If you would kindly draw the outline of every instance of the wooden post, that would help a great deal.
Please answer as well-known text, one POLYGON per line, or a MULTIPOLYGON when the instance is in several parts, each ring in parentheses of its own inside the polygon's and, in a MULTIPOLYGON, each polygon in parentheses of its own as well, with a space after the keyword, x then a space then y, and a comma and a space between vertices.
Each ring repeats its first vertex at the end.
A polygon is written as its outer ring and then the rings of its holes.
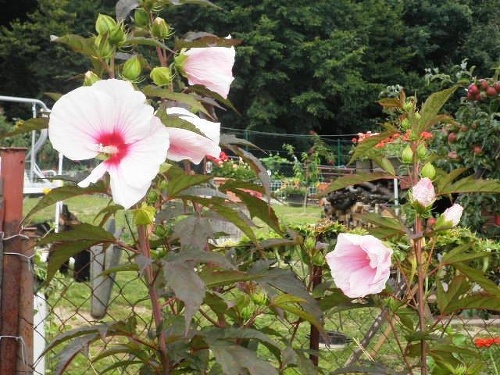
MULTIPOLYGON (((27 267, 28 258, 24 253, 25 249, 20 231, 23 212, 23 186, 26 150, 25 148, 0 148, 0 178, 3 188, 3 215, 0 219, 2 232, 0 232, 3 248, 2 288, 0 311, 0 375, 18 375, 18 358, 29 367, 28 354, 32 350, 25 345, 28 339, 20 335, 19 328, 19 322, 21 297, 20 297, 23 268, 27 267)), ((33 292, 31 288, 30 293, 33 299, 33 292)))

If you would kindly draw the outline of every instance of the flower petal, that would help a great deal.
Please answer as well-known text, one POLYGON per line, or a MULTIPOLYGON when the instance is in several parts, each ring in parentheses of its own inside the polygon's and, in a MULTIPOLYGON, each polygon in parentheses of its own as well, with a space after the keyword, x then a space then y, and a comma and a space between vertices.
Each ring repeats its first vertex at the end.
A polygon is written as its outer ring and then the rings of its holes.
POLYGON ((175 128, 167 128, 170 135, 170 147, 168 151, 167 158, 173 161, 189 160, 196 164, 200 163, 203 158, 207 155, 212 156, 217 156, 220 154, 221 150, 217 143, 208 138, 201 135, 185 129, 175 128))
POLYGON ((227 98, 231 84, 234 79, 232 75, 232 68, 234 64, 235 55, 235 51, 234 47, 210 47, 206 48, 192 48, 183 53, 188 56, 182 68, 186 74, 190 85, 198 84, 203 85, 210 90, 215 92, 224 98, 227 98))

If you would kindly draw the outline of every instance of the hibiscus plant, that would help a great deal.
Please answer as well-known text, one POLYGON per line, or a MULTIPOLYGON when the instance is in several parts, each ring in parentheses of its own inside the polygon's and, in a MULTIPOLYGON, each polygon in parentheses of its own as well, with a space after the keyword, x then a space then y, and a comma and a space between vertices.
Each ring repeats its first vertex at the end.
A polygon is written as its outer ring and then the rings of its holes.
MULTIPOLYGON (((443 251, 439 244, 443 236, 459 224, 463 210, 460 200, 461 193, 500 193, 500 181, 491 179, 481 179, 467 173, 466 168, 447 170, 435 166, 437 161, 446 164, 446 155, 439 155, 429 145, 428 132, 440 132, 443 127, 456 122, 449 114, 439 114, 447 100, 458 92, 459 84, 450 88, 434 93, 419 108, 415 97, 407 98, 403 90, 398 97, 382 100, 381 104, 395 114, 398 124, 404 123, 408 135, 402 157, 404 173, 398 173, 391 164, 379 159, 381 171, 344 176, 334 181, 327 190, 331 192, 355 184, 396 179, 398 185, 408 187, 402 203, 383 216, 373 213, 363 214, 361 219, 370 224, 367 228, 368 234, 340 234, 334 250, 326 256, 335 283, 349 298, 365 298, 369 295, 379 295, 379 301, 389 316, 394 335, 405 334, 398 339, 406 373, 435 374, 466 373, 479 374, 484 364, 477 360, 477 352, 465 343, 457 344, 459 334, 447 328, 451 319, 463 309, 473 309, 499 311, 500 291, 496 282, 481 271, 475 262, 490 257, 490 253, 477 251, 473 240, 443 251), (447 203, 444 211, 436 212, 433 208, 440 199, 447 203), (397 276, 389 283, 391 273, 397 276), (430 315, 431 307, 437 311, 430 315)), ((398 127, 388 123, 384 133, 366 138, 358 144, 353 153, 352 161, 370 154, 372 147, 398 131, 398 127)))
MULTIPOLYGON (((83 86, 59 97, 48 119, 27 120, 19 132, 47 127, 54 148, 71 160, 97 159, 99 163, 84 180, 53 189, 27 214, 27 219, 43 208, 72 197, 96 194, 109 197, 109 204, 96 215, 95 224, 77 224, 72 231, 48 234, 38 244, 52 244, 46 284, 72 255, 97 244, 118 246, 127 254, 126 261, 106 273, 135 271, 146 287, 148 306, 140 314, 132 308, 129 317, 121 321, 96 321, 59 334, 45 350, 58 352, 55 374, 63 374, 78 353, 88 354, 90 346, 102 349, 93 361, 103 363, 101 373, 119 369, 140 374, 275 374, 295 371, 304 374, 318 374, 318 336, 325 336, 324 316, 332 311, 370 305, 379 307, 388 314, 395 335, 405 334, 405 344, 398 338, 406 373, 428 374, 429 362, 442 372, 465 365, 473 374, 482 364, 471 361, 466 348, 457 348, 442 323, 460 309, 498 309, 500 298, 498 286, 470 264, 486 254, 473 252, 473 244, 465 244, 440 255, 433 251, 441 233, 451 230, 460 220, 461 206, 453 201, 441 215, 431 212, 435 200, 467 192, 500 192, 500 182, 463 177, 464 169, 445 171, 433 165, 438 156, 429 148, 426 134, 454 120, 439 112, 457 87, 432 94, 419 109, 416 99, 402 95, 382 101, 385 109, 393 111, 408 134, 403 174, 396 173, 392 164, 384 158, 377 160, 382 171, 340 177, 327 188, 329 192, 367 181, 403 179, 410 188, 406 203, 388 217, 366 214, 367 230, 350 233, 340 224, 320 224, 305 235, 282 227, 270 203, 271 191, 268 172, 248 150, 250 143, 220 134, 216 108, 233 108, 228 98, 238 40, 204 33, 192 33, 175 37, 168 23, 159 16, 164 8, 186 2, 213 6, 208 0, 187 1, 169 0, 119 0, 116 16, 98 15, 94 35, 86 37, 75 35, 55 36, 53 40, 89 57, 93 69, 85 74, 83 86), (193 167, 206 157, 219 158, 222 146, 243 160, 255 173, 259 183, 230 179, 217 189, 209 183, 213 176, 195 173, 193 167), (214 221, 230 222, 242 232, 251 244, 243 250, 219 244, 214 221), (107 221, 122 210, 130 211, 130 241, 115 237, 105 229, 107 221), (302 273, 288 263, 283 268, 283 248, 301 248, 302 273), (310 348, 296 345, 297 330, 306 323, 310 329, 310 348), (255 231, 254 217, 274 233, 270 240, 259 241, 255 231), (436 295, 437 320, 428 316, 429 296, 436 295), (261 323, 270 317, 285 327, 282 331, 275 324, 261 323), (229 190, 242 202, 234 204, 227 197, 229 190), (398 273, 397 284, 387 282, 394 271, 398 273), (108 357, 120 355, 121 361, 107 361, 108 357), (174 202, 181 210, 171 209, 174 202)), ((388 123, 384 132, 358 143, 352 160, 364 157, 377 143, 402 130, 388 123)))

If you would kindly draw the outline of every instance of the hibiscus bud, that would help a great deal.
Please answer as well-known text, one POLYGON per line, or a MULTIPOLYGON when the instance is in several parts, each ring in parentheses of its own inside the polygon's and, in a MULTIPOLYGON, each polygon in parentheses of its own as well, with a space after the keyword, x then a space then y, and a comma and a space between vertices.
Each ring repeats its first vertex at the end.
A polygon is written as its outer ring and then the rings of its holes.
POLYGON ((169 85, 172 81, 172 75, 170 69, 167 67, 154 67, 150 74, 150 77, 156 85, 160 86, 169 85))
POLYGON ((424 177, 415 184, 412 189, 412 195, 413 201, 417 203, 422 207, 426 208, 430 206, 434 201, 436 196, 434 188, 432 182, 428 177, 424 177))
POLYGON ((417 155, 419 159, 425 159, 427 156, 427 148, 424 143, 420 143, 417 148, 417 155))
POLYGON ((308 250, 314 250, 316 246, 316 239, 312 237, 307 237, 304 242, 304 247, 308 250))
POLYGON ((313 265, 318 266, 323 266, 325 263, 325 257, 321 251, 317 251, 312 255, 311 260, 313 265))
POLYGON ((413 151, 409 145, 407 145, 403 150, 401 156, 402 163, 409 164, 413 162, 413 151))
POLYGON ((450 207, 446 209, 443 213, 437 220, 435 228, 438 229, 453 227, 457 226, 459 224, 463 211, 463 207, 460 205, 455 203, 450 207))
POLYGON ((257 305, 261 305, 261 306, 266 304, 268 299, 268 296, 265 290, 261 287, 255 287, 251 292, 251 298, 253 302, 257 305))
POLYGON ((109 35, 109 39, 112 44, 119 45, 123 44, 126 40, 126 33, 125 33, 123 24, 119 24, 115 29, 111 31, 109 35))
POLYGON ((401 122, 401 126, 403 130, 406 130, 410 128, 411 124, 408 118, 404 118, 401 122))
POLYGON ((107 33, 109 33, 117 27, 117 24, 115 20, 111 17, 106 15, 100 14, 99 14, 95 24, 95 28, 98 34, 99 35, 103 35, 107 33))
POLYGON ((168 25, 163 18, 157 16, 153 22, 152 29, 151 31, 153 35, 154 36, 160 39, 164 39, 168 37, 170 34, 170 29, 168 25))
POLYGON ((148 15, 147 14, 145 10, 141 8, 137 8, 134 13, 134 22, 135 26, 140 27, 145 27, 148 25, 149 21, 148 15))
POLYGON ((99 56, 103 57, 107 57, 111 55, 113 53, 113 49, 107 38, 100 35, 99 35, 95 38, 94 42, 99 54, 99 56))
POLYGON ((123 77, 127 79, 128 80, 132 81, 136 80, 139 76, 141 72, 142 68, 141 69, 141 64, 138 57, 135 55, 126 61, 123 66, 122 73, 123 77))
POLYGON ((84 76, 84 81, 83 85, 86 86, 91 86, 96 82, 100 80, 100 79, 95 73, 91 71, 87 71, 84 76))
POLYGON ((436 171, 432 163, 428 162, 423 167, 421 171, 421 175, 422 177, 426 177, 430 179, 433 179, 436 173, 436 171))

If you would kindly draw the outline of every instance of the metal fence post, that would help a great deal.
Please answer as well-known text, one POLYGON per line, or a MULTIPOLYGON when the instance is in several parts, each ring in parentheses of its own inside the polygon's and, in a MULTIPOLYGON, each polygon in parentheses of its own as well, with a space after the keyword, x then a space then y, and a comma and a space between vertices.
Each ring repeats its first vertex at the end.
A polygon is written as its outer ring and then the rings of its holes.
MULTIPOLYGON (((23 243, 23 236, 20 232, 23 213, 23 186, 26 152, 26 148, 0 148, 0 178, 3 188, 3 215, 0 219, 1 225, 0 239, 3 243, 3 261, 0 310, 0 375, 14 375, 20 373, 29 373, 31 365, 29 358, 33 348, 26 346, 31 342, 32 332, 24 327, 21 335, 20 328, 20 315, 27 306, 20 307, 25 297, 21 298, 21 293, 28 290, 32 300, 33 290, 26 286, 21 286, 24 281, 33 284, 32 277, 26 277, 26 273, 30 270, 25 264, 30 261, 29 255, 25 254, 27 247, 23 243)), ((23 313, 30 315, 34 314, 32 310, 23 313)))

